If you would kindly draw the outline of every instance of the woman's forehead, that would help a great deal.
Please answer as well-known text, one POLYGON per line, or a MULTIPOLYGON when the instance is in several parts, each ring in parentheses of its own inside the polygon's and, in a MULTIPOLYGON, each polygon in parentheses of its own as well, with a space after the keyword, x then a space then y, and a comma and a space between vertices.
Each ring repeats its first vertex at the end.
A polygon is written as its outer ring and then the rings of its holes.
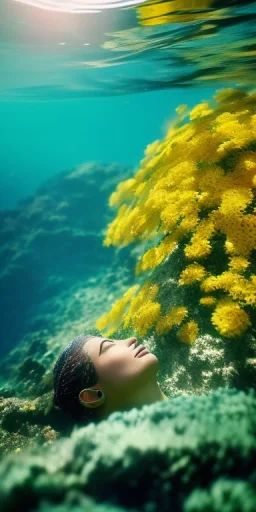
POLYGON ((96 336, 92 336, 85 342, 84 349, 89 355, 94 353, 99 352, 100 343, 105 339, 108 339, 106 338, 96 336))

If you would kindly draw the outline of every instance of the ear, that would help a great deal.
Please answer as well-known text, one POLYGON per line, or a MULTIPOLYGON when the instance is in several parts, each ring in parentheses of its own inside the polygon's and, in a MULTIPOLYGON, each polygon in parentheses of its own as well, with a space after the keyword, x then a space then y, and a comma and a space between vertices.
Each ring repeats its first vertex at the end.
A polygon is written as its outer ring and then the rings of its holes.
POLYGON ((87 389, 81 390, 79 394, 79 401, 84 407, 91 408, 96 408, 103 404, 105 400, 105 395, 103 391, 95 389, 95 390, 89 388, 87 389), (100 392, 102 396, 101 397, 97 397, 97 391, 101 391, 100 392))
POLYGON ((94 392, 89 391, 91 390, 82 390, 79 394, 79 401, 82 405, 86 405, 85 402, 87 403, 94 402, 97 398, 97 394, 94 392))

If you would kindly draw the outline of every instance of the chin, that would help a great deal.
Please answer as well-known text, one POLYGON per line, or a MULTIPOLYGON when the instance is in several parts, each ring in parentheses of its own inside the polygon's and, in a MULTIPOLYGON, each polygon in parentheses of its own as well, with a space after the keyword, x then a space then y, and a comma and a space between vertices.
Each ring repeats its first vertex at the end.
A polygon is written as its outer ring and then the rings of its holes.
POLYGON ((147 355, 143 357, 149 356, 147 357, 149 358, 150 356, 150 358, 155 360, 158 361, 158 359, 156 355, 150 352, 149 354, 145 354, 147 355))
POLYGON ((142 357, 145 357, 145 361, 144 362, 150 366, 156 366, 158 369, 159 365, 159 361, 157 357, 154 354, 150 353, 142 357))
POLYGON ((153 358, 157 363, 158 361, 158 357, 157 359, 156 355, 151 353, 150 355, 152 360, 153 358))

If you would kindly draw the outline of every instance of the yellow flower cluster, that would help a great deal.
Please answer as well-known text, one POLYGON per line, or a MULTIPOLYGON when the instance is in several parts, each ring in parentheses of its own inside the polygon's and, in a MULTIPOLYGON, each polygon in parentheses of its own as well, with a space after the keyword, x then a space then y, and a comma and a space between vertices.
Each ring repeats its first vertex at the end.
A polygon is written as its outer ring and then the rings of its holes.
POLYGON ((221 300, 212 315, 212 323, 221 334, 225 336, 233 337, 239 335, 245 331, 249 325, 251 325, 248 315, 244 310, 240 308, 238 304, 230 300, 221 300))
POLYGON ((194 283, 198 281, 202 281, 206 273, 204 267, 196 263, 188 266, 183 270, 180 276, 179 283, 179 285, 189 285, 194 283))
POLYGON ((132 323, 136 330, 140 335, 145 335, 149 329, 155 325, 160 316, 161 305, 159 303, 148 300, 145 304, 141 306, 139 310, 134 312, 132 319, 132 323))
POLYGON ((199 302, 200 302, 200 304, 208 306, 211 306, 215 304, 216 300, 213 296, 206 296, 202 298, 201 298, 199 302))
POLYGON ((170 331, 174 325, 179 325, 187 315, 188 311, 185 307, 181 306, 183 307, 177 307, 173 308, 163 317, 159 320, 156 326, 156 330, 157 334, 164 334, 170 331))
POLYGON ((206 102, 202 102, 202 103, 193 108, 190 112, 190 119, 192 120, 196 119, 200 117, 204 117, 204 116, 212 113, 213 111, 210 107, 209 109, 209 104, 206 102))
POLYGON ((136 296, 130 301, 130 305, 128 310, 126 314, 123 318, 124 327, 127 327, 131 322, 134 327, 140 335, 144 335, 151 327, 153 327, 158 320, 160 316, 160 312, 161 308, 160 304, 154 300, 156 297, 159 290, 158 285, 151 285, 151 282, 146 281, 136 296))
POLYGON ((190 321, 186 323, 185 323, 178 332, 178 336, 180 340, 184 343, 192 343, 195 341, 198 334, 199 329, 198 328, 198 324, 194 321, 190 321))
POLYGON ((108 329, 105 334, 109 336, 116 331, 122 319, 122 317, 126 309, 129 302, 140 286, 136 285, 127 290, 122 298, 114 303, 110 312, 105 314, 101 316, 101 318, 97 320, 96 325, 97 329, 102 330, 106 329, 108 326, 108 329))
POLYGON ((120 199, 121 198, 126 200, 126 201, 133 198, 133 191, 134 193, 133 187, 137 180, 133 179, 129 179, 119 184, 116 191, 112 193, 109 200, 109 204, 110 206, 114 206, 119 203, 120 199))
POLYGON ((140 335, 144 335, 148 330, 156 324, 160 316, 161 305, 154 300, 158 292, 158 285, 153 285, 149 282, 145 282, 142 288, 138 291, 138 286, 133 286, 125 293, 123 298, 115 303, 109 313, 105 313, 96 323, 96 327, 101 330, 111 327, 103 334, 108 335, 114 334, 122 320, 125 328, 130 324, 131 320, 134 327, 140 335), (135 296, 137 290, 138 292, 135 296))
POLYGON ((241 272, 243 271, 249 266, 249 262, 248 259, 245 258, 240 256, 235 256, 230 258, 229 265, 230 266, 232 270, 239 272, 240 270, 241 272))
POLYGON ((239 301, 245 305, 256 306, 256 276, 251 274, 250 279, 247 279, 240 274, 231 271, 227 271, 217 276, 209 275, 201 284, 201 289, 207 293, 212 292, 218 290, 222 290, 224 291, 235 300, 239 301))
MULTIPOLYGON (((201 305, 213 305, 216 300, 213 293, 219 290, 239 308, 256 307, 256 287, 253 262, 253 252, 256 248, 256 214, 255 199, 256 177, 256 156, 254 151, 256 143, 256 95, 229 88, 216 93, 214 103, 203 101, 189 112, 185 104, 177 108, 178 118, 171 124, 163 141, 156 141, 147 147, 140 168, 133 178, 120 183, 110 199, 110 205, 118 208, 117 216, 108 227, 104 244, 122 247, 130 243, 141 241, 151 241, 151 248, 146 250, 137 263, 135 271, 137 275, 159 267, 183 244, 183 267, 178 278, 178 286, 198 284, 204 294, 212 294, 211 298, 203 296, 199 301, 201 305), (218 243, 218 255, 228 258, 227 271, 220 273, 218 257, 214 267, 211 262, 211 273, 207 269, 207 260, 218 243), (203 259, 203 265, 197 261, 203 259)), ((112 313, 103 316, 98 325, 105 328, 109 320, 111 325, 117 326, 117 317, 125 326, 130 325, 143 333, 152 328, 164 333, 175 324, 171 313, 161 316, 161 300, 155 301, 149 293, 140 295, 143 288, 137 294, 113 307, 112 313)), ((231 321, 222 329, 216 315, 211 319, 217 330, 226 336, 242 333, 244 328, 233 328, 231 321)), ((237 309, 229 307, 230 315, 237 309)))
POLYGON ((208 219, 202 220, 198 226, 194 234, 191 239, 191 244, 188 244, 185 249, 185 255, 187 258, 194 259, 202 258, 208 256, 211 252, 211 245, 209 240, 215 231, 215 227, 213 223, 209 217, 208 219))
POLYGON ((162 24, 192 22, 198 20, 204 19, 208 10, 211 14, 211 11, 209 8, 212 4, 212 0, 196 0, 196 2, 192 0, 175 0, 164 2, 161 0, 149 0, 137 8, 137 14, 140 24, 148 26, 162 24), (203 12, 205 8, 206 12, 203 12))
POLYGON ((157 266, 168 256, 172 253, 177 246, 177 239, 173 236, 167 236, 159 245, 158 247, 153 247, 146 252, 138 263, 136 267, 136 275, 142 271, 153 268, 157 266))

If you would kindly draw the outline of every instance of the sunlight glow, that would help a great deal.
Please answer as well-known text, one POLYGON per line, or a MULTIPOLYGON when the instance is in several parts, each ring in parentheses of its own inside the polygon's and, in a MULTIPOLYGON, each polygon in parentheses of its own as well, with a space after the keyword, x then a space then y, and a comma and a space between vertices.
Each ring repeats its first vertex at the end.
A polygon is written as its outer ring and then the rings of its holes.
POLYGON ((136 5, 144 3, 147 0, 13 0, 19 3, 30 5, 44 10, 64 12, 75 13, 93 13, 100 12, 105 9, 109 9, 122 8, 136 5))

